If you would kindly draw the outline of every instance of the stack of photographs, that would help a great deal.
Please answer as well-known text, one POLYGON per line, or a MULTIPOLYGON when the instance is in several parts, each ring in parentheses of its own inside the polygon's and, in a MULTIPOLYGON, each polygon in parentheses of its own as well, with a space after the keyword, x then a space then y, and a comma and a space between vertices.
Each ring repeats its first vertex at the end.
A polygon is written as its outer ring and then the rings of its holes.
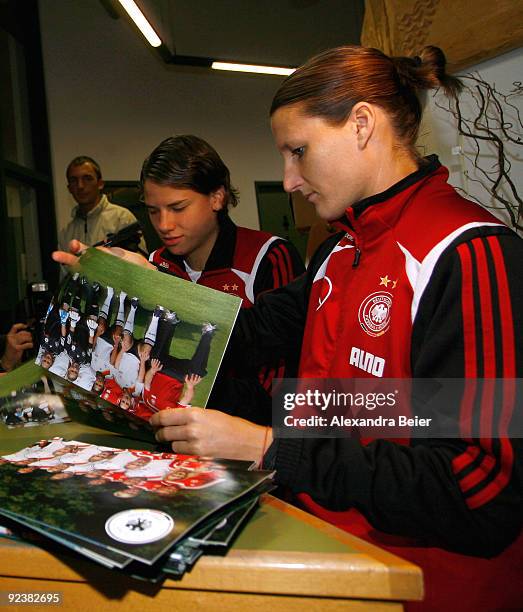
POLYGON ((23 537, 70 549, 104 566, 143 579, 158 581, 167 575, 179 577, 192 566, 204 551, 225 551, 262 493, 272 489, 271 473, 251 470, 251 463, 178 455, 168 452, 114 448, 53 435, 47 426, 69 420, 121 434, 131 447, 130 439, 144 441, 152 448, 156 441, 148 419, 159 410, 194 406, 205 407, 217 375, 241 304, 240 298, 129 263, 95 249, 88 249, 51 299, 46 315, 39 322, 37 359, 0 378, 0 430, 13 439, 25 436, 24 447, 14 452, 0 451, 0 524, 23 537), (32 427, 35 442, 28 447, 25 427, 32 427))
POLYGON ((249 462, 203 458, 194 456, 107 447, 56 437, 2 456, 0 460, 0 514, 3 526, 23 533, 35 533, 104 566, 138 578, 157 581, 167 576, 181 577, 196 561, 203 552, 225 551, 240 527, 255 507, 259 496, 272 488, 271 472, 252 470, 249 462))

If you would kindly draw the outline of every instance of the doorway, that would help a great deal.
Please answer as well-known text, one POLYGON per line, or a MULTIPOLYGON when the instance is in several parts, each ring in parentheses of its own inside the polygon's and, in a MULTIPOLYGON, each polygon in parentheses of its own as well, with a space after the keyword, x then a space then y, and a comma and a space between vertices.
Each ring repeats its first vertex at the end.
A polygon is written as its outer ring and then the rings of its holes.
POLYGON ((297 249, 304 262, 305 257, 308 234, 307 232, 300 232, 296 228, 289 195, 284 191, 282 182, 272 181, 256 181, 255 185, 257 205, 260 229, 290 241, 297 249))

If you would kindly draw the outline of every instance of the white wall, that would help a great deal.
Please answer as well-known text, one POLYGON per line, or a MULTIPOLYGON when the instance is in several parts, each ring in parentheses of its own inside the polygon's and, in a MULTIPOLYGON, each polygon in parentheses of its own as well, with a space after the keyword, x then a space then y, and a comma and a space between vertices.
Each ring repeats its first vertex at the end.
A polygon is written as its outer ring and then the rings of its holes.
MULTIPOLYGON (((57 221, 59 228, 68 221, 73 200, 66 190, 64 172, 67 164, 75 155, 86 154, 98 159, 107 180, 137 180, 143 159, 163 138, 176 133, 195 133, 213 144, 231 170, 233 181, 241 193, 241 204, 232 215, 238 223, 256 228, 258 224, 254 185, 254 180, 281 180, 281 161, 272 141, 267 114, 272 97, 281 81, 280 77, 240 75, 169 67, 160 62, 126 21, 110 19, 97 0, 40 0, 40 13, 56 197, 57 221)), ((464 159, 451 155, 451 148, 461 143, 452 120, 435 106, 430 98, 420 140, 427 153, 436 152, 451 171, 451 182, 486 202, 486 194, 473 183, 463 178, 464 159)), ((509 92, 514 81, 523 81, 523 50, 520 49, 473 67, 504 92, 509 92)), ((521 193, 523 184, 523 168, 520 160, 514 157, 513 176, 521 193)), ((523 100, 518 101, 521 113, 523 100)))
POLYGON ((273 94, 281 82, 281 77, 240 75, 167 67, 153 54, 125 21, 111 19, 97 0, 39 1, 58 227, 68 222, 73 201, 66 188, 64 174, 67 163, 75 156, 85 154, 93 157, 100 163, 105 180, 137 180, 144 157, 163 139, 173 134, 194 133, 209 141, 218 151, 231 171, 233 182, 240 191, 242 201, 232 216, 241 225, 258 228, 254 181, 281 180, 281 163, 270 134, 268 111, 273 94))
MULTIPOLYGON (((436 98, 429 94, 425 108, 425 114, 419 141, 426 153, 437 153, 441 162, 449 168, 451 183, 485 205, 490 206, 494 204, 493 198, 478 184, 471 180, 481 178, 470 162, 463 155, 452 155, 451 148, 457 146, 462 146, 464 151, 469 154, 473 151, 469 139, 459 137, 455 121, 449 114, 436 106, 436 102, 445 104, 444 94, 437 94, 436 98), (464 169, 470 173, 470 180, 465 176, 464 169)), ((496 87, 499 92, 506 94, 514 90, 514 82, 523 82, 523 48, 511 52, 472 67, 461 74, 478 73, 485 80, 496 87)), ((523 146, 512 145, 505 141, 507 155, 512 163, 511 177, 520 195, 523 196, 523 146)), ((496 159, 493 148, 482 144, 480 164, 486 169, 490 168, 496 159)), ((516 105, 523 118, 523 95, 511 97, 512 103, 516 105)), ((467 105, 468 96, 464 93, 464 102, 465 116, 472 117, 472 107, 467 105)), ((499 209, 491 211, 509 224, 509 218, 505 211, 499 209)), ((515 112, 506 108, 506 118, 516 123, 517 119, 515 112)), ((513 197, 504 189, 505 196, 514 201, 513 197)), ((523 138, 520 127, 519 136, 523 138)))

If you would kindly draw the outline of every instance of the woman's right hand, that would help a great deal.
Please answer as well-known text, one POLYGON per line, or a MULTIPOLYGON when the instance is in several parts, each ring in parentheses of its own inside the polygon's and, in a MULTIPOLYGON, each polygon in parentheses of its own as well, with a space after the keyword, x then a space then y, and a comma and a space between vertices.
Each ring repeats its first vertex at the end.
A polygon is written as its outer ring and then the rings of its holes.
POLYGON ((64 265, 71 266, 76 264, 80 256, 88 247, 84 244, 77 240, 74 239, 69 242, 69 252, 63 251, 54 251, 52 254, 52 259, 57 262, 64 265))

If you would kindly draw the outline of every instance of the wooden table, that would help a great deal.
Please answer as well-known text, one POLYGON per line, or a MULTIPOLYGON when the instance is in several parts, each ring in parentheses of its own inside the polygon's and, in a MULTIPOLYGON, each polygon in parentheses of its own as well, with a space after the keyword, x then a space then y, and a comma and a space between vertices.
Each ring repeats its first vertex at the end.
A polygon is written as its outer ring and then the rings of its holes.
MULTIPOLYGON (((201 610, 226 612, 230 610, 254 612, 356 610, 384 611, 401 610, 403 600, 421 600, 423 593, 422 574, 418 567, 363 541, 267 494, 259 508, 225 556, 204 555, 180 581, 167 580, 160 586, 137 581, 61 550, 52 552, 19 541, 0 539, 0 591, 33 591, 60 592, 64 595, 61 609, 99 612, 120 606, 128 612, 166 610, 170 612, 201 610)), ((65 437, 123 447, 130 445, 145 448, 145 443, 138 444, 101 430, 74 423, 0 433, 0 454, 18 449, 34 439, 61 435, 65 437)))
POLYGON ((356 538, 267 494, 254 516, 226 556, 203 556, 180 581, 168 580, 159 587, 139 582, 64 553, 52 554, 42 549, 10 540, 0 540, 0 591, 60 591, 64 595, 62 608, 73 610, 108 610, 120 605, 127 611, 156 610, 255 611, 273 612, 297 610, 370 610, 374 612, 402 609, 401 601, 422 599, 422 576, 419 568, 356 538))

